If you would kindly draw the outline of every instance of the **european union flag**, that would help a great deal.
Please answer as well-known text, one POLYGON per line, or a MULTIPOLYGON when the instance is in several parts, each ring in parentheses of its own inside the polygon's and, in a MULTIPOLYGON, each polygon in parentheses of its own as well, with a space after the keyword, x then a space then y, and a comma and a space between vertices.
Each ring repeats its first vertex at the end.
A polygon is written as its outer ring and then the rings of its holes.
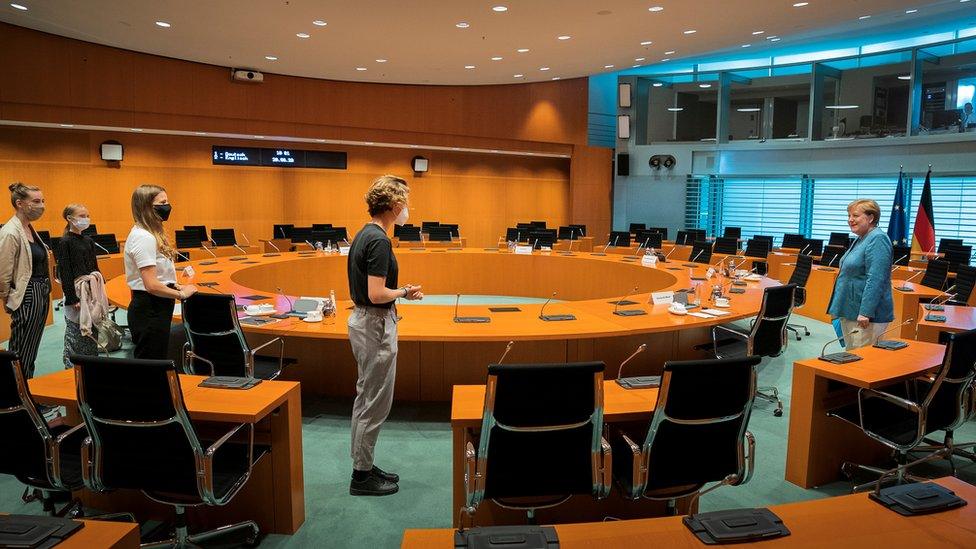
POLYGON ((903 175, 900 170, 899 174, 896 193, 893 204, 890 220, 888 226, 887 233, 893 245, 898 246, 908 246, 908 234, 907 230, 908 226, 905 196, 903 186, 903 175))

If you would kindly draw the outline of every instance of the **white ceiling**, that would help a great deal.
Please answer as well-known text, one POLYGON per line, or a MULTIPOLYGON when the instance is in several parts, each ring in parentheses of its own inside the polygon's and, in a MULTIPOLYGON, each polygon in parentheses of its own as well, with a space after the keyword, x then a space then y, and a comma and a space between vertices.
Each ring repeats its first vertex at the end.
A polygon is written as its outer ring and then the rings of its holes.
POLYGON ((795 0, 333 0, 328 2, 308 0, 16 0, 28 10, 18 10, 1 0, 0 21, 78 39, 127 49, 228 67, 244 67, 265 72, 339 80, 427 84, 500 84, 577 77, 660 62, 664 58, 678 59, 752 44, 750 52, 786 45, 818 34, 865 33, 915 18, 974 16, 976 5, 956 0, 809 0, 808 6, 794 7, 795 0), (764 38, 773 34, 783 38, 774 45, 764 38), (504 13, 491 10, 497 4, 509 7, 504 13), (170 23, 169 29, 156 26, 156 20, 170 23), (455 27, 462 20, 471 26, 464 29, 455 27), (315 19, 327 22, 326 26, 314 26, 315 19), (309 39, 298 38, 296 33, 309 33, 309 39), (906 9, 919 9, 918 13, 906 14, 906 9), (651 13, 652 6, 665 8, 651 13))

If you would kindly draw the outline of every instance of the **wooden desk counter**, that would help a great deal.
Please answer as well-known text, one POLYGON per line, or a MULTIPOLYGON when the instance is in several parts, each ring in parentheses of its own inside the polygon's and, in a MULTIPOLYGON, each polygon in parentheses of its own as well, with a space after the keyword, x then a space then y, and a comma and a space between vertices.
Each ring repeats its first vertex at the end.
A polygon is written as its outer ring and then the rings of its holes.
MULTIPOLYGON (((270 454, 257 463, 247 484, 228 506, 217 508, 197 507, 188 511, 196 528, 204 528, 249 519, 256 520, 263 532, 294 534, 305 520, 300 388, 298 383, 287 381, 265 381, 246 391, 205 388, 197 386, 206 377, 181 375, 180 379, 185 403, 191 418, 195 421, 227 424, 252 423, 257 425, 259 443, 271 446, 270 454)), ((38 403, 67 406, 70 417, 77 417, 77 400, 74 370, 64 370, 31 379, 28 383, 33 397, 38 403)), ((153 503, 136 491, 121 491, 99 494, 83 491, 86 503, 102 510, 141 510, 151 517, 172 517, 171 507, 153 503)))
POLYGON ((976 329, 976 307, 945 305, 945 311, 926 311, 923 306, 919 305, 917 314, 916 339, 920 341, 938 343, 939 333, 943 331, 955 333, 976 329), (927 314, 942 315, 946 317, 946 322, 937 322, 925 320, 927 314))
MULTIPOLYGON (((452 431, 453 495, 454 526, 458 525, 456 512, 463 504, 465 499, 464 482, 464 455, 466 444, 470 441, 477 447, 476 437, 480 431, 486 390, 485 385, 454 385, 451 416, 452 431)), ((614 493, 615 487, 607 499, 597 501, 589 496, 575 496, 566 504, 550 509, 540 509, 536 515, 541 522, 560 522, 583 518, 597 520, 605 516, 628 517, 660 516, 664 510, 662 503, 649 500, 631 502, 614 493)), ((658 397, 658 388, 625 390, 613 381, 604 381, 604 422, 609 425, 619 425, 627 423, 633 426, 633 432, 637 432, 648 425, 658 397)), ((489 500, 480 505, 476 515, 476 524, 482 525, 524 523, 524 514, 499 507, 489 500)), ((687 508, 687 499, 679 502, 679 507, 687 508)), ((610 434, 606 432, 605 437, 609 440, 610 434)))
MULTIPOLYGON (((756 315, 764 288, 779 283, 769 279, 748 283, 745 294, 733 294, 730 315, 715 318, 677 317, 666 312, 666 306, 646 307, 651 292, 691 287, 690 273, 703 276, 707 265, 690 269, 672 260, 653 269, 617 255, 539 253, 520 255, 478 248, 459 250, 397 250, 401 284, 422 284, 426 294, 462 294, 459 315, 491 317, 491 323, 463 324, 454 322, 454 306, 398 303, 399 350, 396 395, 399 400, 450 400, 452 384, 483 384, 486 366, 499 357, 510 339, 518 341, 507 360, 514 362, 555 362, 603 360, 612 368, 640 343, 649 342, 649 349, 628 365, 630 374, 659 374, 665 360, 706 356, 692 346, 708 341, 708 331, 713 325, 756 315), (555 290, 557 298, 546 307, 546 314, 573 313, 577 320, 550 323, 539 319, 542 304, 517 305, 517 312, 492 312, 487 305, 465 305, 464 294, 550 297, 555 290), (641 292, 628 298, 648 310, 650 314, 637 317, 614 316, 611 302, 630 292, 636 284, 641 292)), ((277 336, 285 338, 285 355, 298 361, 284 372, 285 378, 300 381, 304 390, 316 394, 352 396, 358 371, 348 343, 347 326, 350 308, 345 256, 298 252, 269 257, 254 255, 238 261, 222 258, 212 265, 193 263, 196 283, 217 283, 212 289, 201 286, 202 290, 234 294, 240 304, 271 303, 279 310, 288 310, 296 296, 326 296, 334 289, 340 302, 335 321, 311 324, 295 319, 278 320, 265 326, 244 328, 250 342, 257 345, 277 336), (274 288, 281 287, 290 297, 280 296, 274 288)), ((127 306, 130 293, 121 277, 106 284, 111 302, 127 306)))
POLYGON ((941 345, 917 341, 906 341, 910 346, 895 352, 872 347, 861 348, 851 352, 863 357, 861 361, 837 365, 814 358, 794 362, 786 470, 786 480, 804 488, 814 487, 836 480, 840 474, 840 465, 845 461, 868 464, 878 463, 890 454, 890 449, 869 438, 859 428, 841 420, 827 416, 827 411, 856 400, 856 388, 878 388, 919 375, 936 367, 941 363, 946 348, 941 345))
MULTIPOLYGON (((868 499, 868 494, 864 493, 770 506, 770 510, 780 517, 792 533, 788 537, 734 545, 740 547, 862 549, 866 547, 902 547, 942 549, 952 547, 973 547, 976 530, 976 488, 951 476, 934 481, 952 490, 971 504, 947 512, 911 517, 904 517, 868 499)), ((644 547, 699 548, 709 547, 698 540, 682 523, 682 517, 662 517, 662 518, 555 525, 561 548, 570 549, 594 549, 612 547, 644 547)), ((405 530, 401 547, 405 549, 454 548, 454 529, 405 530)), ((748 490, 750 485, 746 484, 738 490, 748 490)))
MULTIPOLYGON (((140 531, 139 524, 135 523, 95 520, 88 519, 73 519, 85 526, 57 545, 58 549, 138 549, 140 545, 140 531)), ((1 517, 7 513, 0 513, 1 517)))

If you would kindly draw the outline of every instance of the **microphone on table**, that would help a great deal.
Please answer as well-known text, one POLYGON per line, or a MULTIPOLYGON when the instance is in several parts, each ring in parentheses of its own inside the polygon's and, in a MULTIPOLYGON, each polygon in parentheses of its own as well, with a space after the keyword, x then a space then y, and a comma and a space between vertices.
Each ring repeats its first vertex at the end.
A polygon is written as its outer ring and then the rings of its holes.
MULTIPOLYGON (((619 238, 619 235, 618 235, 614 237, 612 241, 612 245, 613 247, 617 247, 617 242, 619 238)), ((611 246, 611 242, 609 240, 609 234, 608 236, 608 243, 604 250, 604 252, 611 246)))
POLYGON ((908 257, 909 257, 909 254, 904 255, 893 262, 894 264, 892 271, 893 272, 896 270, 899 265, 899 262, 908 257))
POLYGON ((538 318, 544 321, 567 321, 577 319, 573 314, 565 314, 545 315, 544 313, 545 309, 551 301, 557 294, 555 290, 550 297, 545 302, 540 310, 540 313, 538 318))
POLYGON ((949 292, 955 291, 956 285, 954 284, 939 294, 932 300, 933 302, 938 301, 939 298, 944 295, 945 296, 944 301, 947 301, 956 295, 949 292))
POLYGON ((267 244, 271 246, 277 253, 267 253, 263 254, 263 257, 276 257, 280 255, 281 250, 270 240, 269 241, 268 239, 267 244))
POLYGON ((913 280, 924 273, 926 271, 920 271, 908 278, 903 281, 903 285, 895 288, 900 291, 907 292, 911 291, 914 289, 906 285, 909 282, 913 280))
POLYGON ((459 292, 456 296, 456 300, 453 321, 456 323, 486 323, 490 322, 490 317, 463 317, 459 316, 459 303, 461 295, 459 292))
POLYGON ((317 249, 314 244, 313 244, 308 240, 306 239, 304 242, 310 246, 310 247, 313 251, 317 250, 317 249))
POLYGON ((828 262, 827 267, 830 267, 833 263, 835 261, 840 257, 840 254, 835 254, 833 258, 828 262))
POLYGON ((245 244, 248 246, 251 246, 251 244, 249 240, 244 233, 241 233, 241 237, 245 240, 245 244))
POLYGON ((839 341, 851 335, 859 333, 860 329, 855 329, 848 333, 849 334, 842 335, 829 341, 823 346, 819 359, 836 364, 842 364, 862 360, 862 357, 849 352, 843 351, 830 354, 825 354, 827 347, 831 344, 839 341))
POLYGON ((670 251, 666 254, 663 257, 663 262, 666 262, 669 257, 677 250, 677 245, 674 245, 670 251))
POLYGON ((872 345, 875 347, 887 350, 896 350, 904 348, 908 346, 908 343, 902 341, 890 340, 882 340, 881 336, 893 331, 913 322, 914 322, 915 318, 910 318, 901 323, 888 329, 878 335, 878 340, 872 345))
POLYGON ((279 230, 283 239, 288 239, 288 237, 284 227, 278 227, 279 230))
POLYGON ((661 376, 646 376, 622 377, 625 365, 639 354, 646 350, 647 344, 645 343, 638 346, 635 351, 622 362, 618 368, 617 377, 614 381, 624 389, 634 389, 656 387, 660 387, 661 376))
POLYGON ((552 299, 553 298, 558 294, 555 290, 545 302, 540 310, 539 318, 544 320, 545 316, 544 313, 545 309, 552 299))
POLYGON ((516 341, 512 340, 510 341, 509 341, 503 353, 499 359, 497 360, 496 364, 501 364, 503 361, 507 356, 514 345, 516 341))
POLYGON ((638 289, 638 285, 635 285, 631 291, 622 298, 616 301, 613 313, 614 315, 623 316, 634 316, 646 314, 646 312, 642 309, 638 309, 618 310, 622 302, 626 301, 629 296, 637 293, 638 289))
POLYGON ((280 287, 276 287, 277 292, 289 303, 289 314, 293 313, 295 312, 294 307, 294 305, 292 301, 283 291, 280 287))
POLYGON ((533 243, 533 251, 538 245, 539 240, 540 239, 536 238, 533 243))
POLYGON ((92 243, 107 254, 111 254, 111 252, 97 242, 93 240, 92 239, 92 243))
POLYGON ((956 297, 957 294, 951 293, 956 287, 955 284, 934 297, 930 303, 923 304, 924 308, 929 311, 944 311, 945 309, 944 304, 948 301, 956 297), (942 302, 938 299, 944 295, 942 302))
POLYGON ((567 254, 572 254, 573 250, 573 244, 578 241, 573 237, 575 237, 575 233, 574 231, 571 235, 570 242, 569 242, 567 254))
POLYGON ((206 261, 199 263, 202 265, 212 265, 217 263, 217 260, 216 262, 217 256, 210 249, 204 246, 201 246, 201 250, 202 249, 212 256, 215 259, 212 261, 206 261))
MULTIPOLYGON (((239 251, 245 256, 247 255, 247 251, 235 243, 233 243, 232 246, 239 251)), ((239 257, 237 258, 233 258, 230 260, 235 261, 246 259, 246 257, 239 257)))
POLYGON ((812 244, 806 244, 800 251, 798 255, 804 255, 804 254, 807 250, 812 248, 812 244))
POLYGON ((703 247, 695 256, 690 259, 690 263, 685 265, 685 266, 692 267, 696 267, 697 265, 690 264, 694 263, 697 258, 700 257, 705 250, 703 247))

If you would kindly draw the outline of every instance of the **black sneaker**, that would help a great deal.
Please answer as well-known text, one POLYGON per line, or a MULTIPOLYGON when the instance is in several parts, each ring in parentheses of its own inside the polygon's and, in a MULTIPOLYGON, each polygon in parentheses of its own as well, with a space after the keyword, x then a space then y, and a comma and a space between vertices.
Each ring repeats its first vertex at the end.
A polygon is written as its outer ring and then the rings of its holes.
POLYGON ((400 479, 398 475, 394 473, 386 472, 374 465, 370 471, 371 475, 376 476, 386 481, 394 483, 398 483, 400 479))
POLYGON ((375 475, 370 474, 367 479, 360 481, 352 479, 350 485, 350 495, 359 496, 357 495, 378 496, 390 495, 398 492, 398 485, 394 483, 375 475))

